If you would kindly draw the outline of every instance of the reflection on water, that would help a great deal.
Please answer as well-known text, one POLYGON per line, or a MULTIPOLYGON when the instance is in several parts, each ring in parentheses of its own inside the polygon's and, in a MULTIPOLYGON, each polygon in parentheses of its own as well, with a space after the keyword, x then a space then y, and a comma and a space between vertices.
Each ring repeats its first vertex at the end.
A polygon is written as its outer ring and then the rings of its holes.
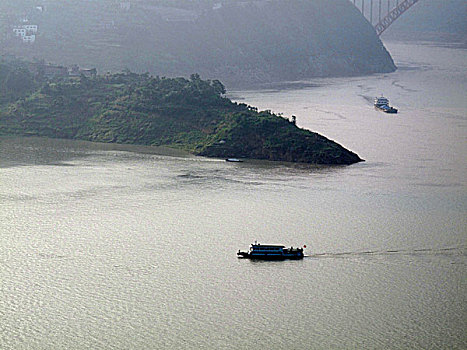
POLYGON ((24 165, 44 165, 71 166, 72 164, 66 162, 69 160, 84 158, 99 152, 130 152, 135 153, 132 157, 143 156, 147 154, 177 157, 189 157, 191 156, 182 151, 165 147, 153 147, 134 145, 93 143, 94 142, 78 141, 70 142, 67 140, 42 138, 34 137, 19 139, 14 137, 2 137, 0 140, 0 168, 24 165))
MULTIPOLYGON (((291 349, 460 349, 467 348, 465 310, 466 216, 465 141, 466 105, 456 93, 447 100, 436 89, 449 83, 465 92, 465 82, 456 75, 459 67, 438 67, 445 54, 436 48, 396 45, 392 48, 405 60, 404 50, 411 49, 411 66, 421 65, 423 69, 403 70, 390 75, 345 79, 321 79, 312 86, 284 91, 237 92, 250 104, 296 115, 299 125, 318 131, 354 150, 368 161, 347 167, 325 167, 253 161, 239 163, 196 157, 162 149, 31 138, 0 138, 0 347, 4 349, 248 349, 252 348, 291 349), (307 258, 301 261, 257 262, 236 258, 236 252, 254 241, 297 246, 307 244, 307 258), (395 118, 374 111, 367 97, 384 91, 402 112, 395 118)), ((465 56, 465 51, 452 50, 451 57, 465 56)))

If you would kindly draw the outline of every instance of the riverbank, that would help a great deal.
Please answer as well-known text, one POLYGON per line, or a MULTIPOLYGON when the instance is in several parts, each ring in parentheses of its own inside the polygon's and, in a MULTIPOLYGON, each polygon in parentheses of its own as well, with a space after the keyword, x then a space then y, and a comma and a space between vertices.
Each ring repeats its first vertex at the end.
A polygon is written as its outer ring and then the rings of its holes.
POLYGON ((290 166, 278 162, 232 163, 201 157, 175 157, 109 149, 116 144, 81 145, 81 141, 23 138, 0 144, 0 270, 1 350, 27 349, 190 349, 249 350, 269 343, 275 349, 358 349, 424 350, 429 349, 467 349, 465 322, 467 196, 466 159, 467 102, 465 98, 467 61, 465 51, 424 45, 386 43, 401 69, 392 74, 353 78, 318 79, 312 87, 273 91, 237 91, 241 102, 297 116, 297 125, 312 129, 359 152, 366 161, 349 167, 315 167, 297 163, 290 166), (255 241, 297 246, 307 244, 305 260, 259 263, 237 259, 235 252, 255 241), (384 92, 402 112, 394 119, 376 111, 368 99, 384 92))
POLYGON ((11 74, 5 74, 1 98, 3 105, 0 114, 0 134, 7 135, 35 136, 94 141, 99 142, 173 147, 196 155, 225 158, 250 158, 267 160, 321 164, 349 165, 361 161, 358 155, 346 149, 335 142, 308 130, 297 127, 293 118, 289 120, 267 110, 262 111, 245 104, 233 102, 225 96, 225 89, 221 82, 203 80, 197 75, 192 75, 190 79, 180 78, 162 78, 132 73, 110 74, 88 78, 84 76, 70 79, 45 80, 23 69, 14 68, 15 64, 21 66, 21 62, 5 62, 0 62, 4 70, 11 69, 11 74))
MULTIPOLYGON (((247 1, 225 0, 214 5, 209 1, 154 1, 150 4, 140 1, 125 2, 126 8, 119 6, 118 2, 109 0, 95 1, 65 2, 56 0, 48 2, 46 11, 41 12, 34 9, 29 19, 30 23, 37 26, 34 43, 23 43, 10 26, 0 26, 1 51, 31 60, 37 58, 60 65, 70 66, 76 64, 85 67, 96 67, 99 72, 117 72, 127 69, 136 72, 170 77, 189 76, 193 73, 198 73, 205 79, 218 79, 224 82, 229 88, 263 83, 323 76, 345 76, 370 74, 378 72, 393 72, 396 68, 392 59, 371 26, 349 0, 322 1, 276 0, 263 0, 247 1)), ((16 20, 26 13, 30 2, 22 0, 24 9, 19 0, 15 11, 11 5, 0 5, 0 12, 8 13, 9 22, 22 25, 16 20)))

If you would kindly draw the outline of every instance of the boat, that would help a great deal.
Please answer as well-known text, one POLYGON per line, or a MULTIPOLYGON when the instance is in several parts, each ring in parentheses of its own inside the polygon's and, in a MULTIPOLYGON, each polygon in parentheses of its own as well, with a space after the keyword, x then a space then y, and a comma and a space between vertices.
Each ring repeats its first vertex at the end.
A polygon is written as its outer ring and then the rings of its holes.
POLYGON ((240 159, 236 158, 227 158, 226 161, 229 162, 244 162, 240 159))
POLYGON ((274 260, 297 259, 302 259, 304 256, 303 250, 307 246, 294 248, 294 247, 287 248, 282 245, 266 245, 255 242, 255 243, 250 245, 249 251, 237 251, 237 258, 243 258, 263 260, 274 260))
POLYGON ((389 99, 388 99, 382 95, 381 97, 376 97, 374 101, 374 105, 375 109, 382 111, 386 113, 396 114, 398 111, 396 108, 389 106, 389 99))

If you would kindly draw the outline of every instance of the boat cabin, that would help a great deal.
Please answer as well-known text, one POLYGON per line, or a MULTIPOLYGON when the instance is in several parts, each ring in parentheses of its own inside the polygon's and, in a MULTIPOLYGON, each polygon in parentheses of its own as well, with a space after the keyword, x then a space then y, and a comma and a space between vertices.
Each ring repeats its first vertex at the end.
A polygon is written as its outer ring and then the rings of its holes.
POLYGON ((253 256, 262 256, 264 255, 269 256, 273 256, 277 255, 279 258, 279 256, 283 256, 285 246, 281 245, 270 245, 252 244, 250 247, 250 255, 253 256))
POLYGON ((389 106, 389 100, 383 96, 379 97, 376 97, 374 103, 374 105, 378 107, 385 106, 389 106))
POLYGON ((395 108, 390 106, 389 103, 389 99, 383 96, 379 97, 376 97, 374 101, 374 105, 375 109, 382 111, 386 113, 396 113, 399 111, 395 108))

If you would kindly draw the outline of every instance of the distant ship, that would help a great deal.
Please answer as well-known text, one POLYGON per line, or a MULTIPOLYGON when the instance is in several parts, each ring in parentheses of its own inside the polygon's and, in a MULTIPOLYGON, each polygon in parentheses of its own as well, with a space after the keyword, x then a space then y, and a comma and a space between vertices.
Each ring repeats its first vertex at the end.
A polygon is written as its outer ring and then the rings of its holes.
POLYGON ((282 245, 263 245, 259 243, 255 242, 254 244, 251 244, 249 251, 238 251, 236 255, 240 258, 244 258, 264 260, 274 260, 297 259, 301 259, 304 257, 303 248, 306 248, 306 246, 298 248, 292 248, 294 247, 287 248, 282 245))
POLYGON ((394 114, 398 112, 398 111, 396 108, 389 106, 389 99, 383 96, 379 97, 376 97, 374 101, 374 105, 375 109, 382 111, 386 113, 392 113, 394 114))

